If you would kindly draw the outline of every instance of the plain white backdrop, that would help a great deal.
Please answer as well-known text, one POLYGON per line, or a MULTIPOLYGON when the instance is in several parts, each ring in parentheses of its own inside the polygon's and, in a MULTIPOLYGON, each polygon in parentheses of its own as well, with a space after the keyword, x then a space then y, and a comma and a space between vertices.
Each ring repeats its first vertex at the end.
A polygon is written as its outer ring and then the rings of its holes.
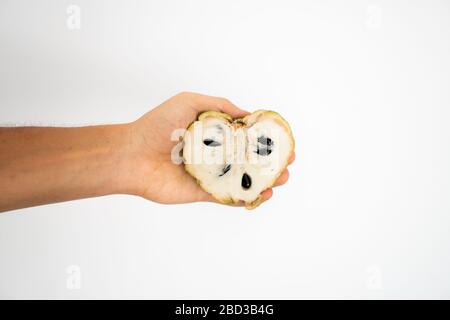
POLYGON ((273 198, 255 211, 204 203, 168 206, 120 195, 43 206, 0 214, 0 298, 265 298, 450 298, 450 5, 449 1, 180 1, 36 1, 0 0, 0 122, 5 125, 77 125, 126 122, 133 120, 171 96, 185 90, 223 96, 245 109, 271 108, 282 114, 291 124, 297 143, 297 161, 290 167, 291 178, 285 186, 275 189, 273 198))

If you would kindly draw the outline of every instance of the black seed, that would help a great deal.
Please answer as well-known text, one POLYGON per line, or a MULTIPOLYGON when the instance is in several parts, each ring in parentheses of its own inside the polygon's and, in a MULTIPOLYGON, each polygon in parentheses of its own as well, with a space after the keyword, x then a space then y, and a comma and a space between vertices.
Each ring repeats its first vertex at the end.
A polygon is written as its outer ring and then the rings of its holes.
POLYGON ((273 146, 273 142, 270 138, 263 136, 260 137, 256 140, 263 145, 268 146, 273 146))
POLYGON ((203 142, 206 146, 215 147, 222 145, 218 142, 211 139, 206 139, 203 142))
POLYGON ((220 177, 226 174, 231 168, 231 164, 226 165, 223 169, 222 174, 219 175, 220 177))
POLYGON ((272 150, 269 148, 261 148, 257 147, 257 150, 254 152, 257 153, 259 155, 263 156, 267 156, 271 154, 272 150))
POLYGON ((242 177, 241 186, 245 189, 249 189, 251 186, 251 179, 249 175, 245 173, 244 173, 242 177))

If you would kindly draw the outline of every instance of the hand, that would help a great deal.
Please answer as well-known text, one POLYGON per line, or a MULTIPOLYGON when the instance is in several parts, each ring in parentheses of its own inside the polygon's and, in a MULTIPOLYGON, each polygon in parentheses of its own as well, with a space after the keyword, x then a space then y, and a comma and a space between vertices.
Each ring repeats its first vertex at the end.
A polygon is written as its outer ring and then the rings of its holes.
MULTIPOLYGON (((185 171, 182 164, 174 164, 171 159, 171 152, 177 142, 170 140, 172 132, 177 129, 185 128, 196 119, 200 112, 210 110, 216 110, 230 114, 234 118, 241 118, 249 113, 237 107, 226 99, 191 93, 180 93, 166 101, 131 124, 132 143, 136 150, 132 164, 137 168, 134 172, 133 193, 156 202, 170 204, 204 201, 218 202, 212 196, 199 187, 194 178, 185 171)), ((287 182, 290 173, 286 169, 276 182, 275 186, 279 186, 287 182)), ((263 201, 268 200, 274 192, 269 188, 262 193, 263 201)), ((294 162, 294 155, 289 162, 294 162)))

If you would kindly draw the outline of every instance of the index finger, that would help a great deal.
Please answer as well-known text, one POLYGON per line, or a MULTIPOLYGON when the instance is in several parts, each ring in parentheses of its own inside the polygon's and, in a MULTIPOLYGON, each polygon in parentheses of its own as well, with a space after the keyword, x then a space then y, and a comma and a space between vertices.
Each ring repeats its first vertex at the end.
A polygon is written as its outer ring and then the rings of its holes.
POLYGON ((234 118, 240 118, 245 116, 249 114, 249 112, 242 109, 233 104, 232 102, 225 98, 205 95, 199 94, 193 94, 192 98, 195 103, 194 108, 199 112, 213 110, 223 112, 228 114, 234 118))

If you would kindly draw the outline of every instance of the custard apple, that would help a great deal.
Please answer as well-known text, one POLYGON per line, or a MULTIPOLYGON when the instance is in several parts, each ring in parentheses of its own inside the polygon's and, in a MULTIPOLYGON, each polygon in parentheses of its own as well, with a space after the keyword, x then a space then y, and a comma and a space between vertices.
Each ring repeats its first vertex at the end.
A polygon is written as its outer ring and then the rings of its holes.
POLYGON ((220 202, 227 204, 236 203, 243 201, 248 209, 256 208, 261 202, 261 192, 272 186, 280 175, 285 169, 294 150, 294 139, 288 123, 275 111, 259 110, 240 119, 234 119, 228 114, 215 111, 207 111, 200 114, 197 120, 189 126, 183 138, 183 160, 186 171, 194 177, 202 188, 220 202))

